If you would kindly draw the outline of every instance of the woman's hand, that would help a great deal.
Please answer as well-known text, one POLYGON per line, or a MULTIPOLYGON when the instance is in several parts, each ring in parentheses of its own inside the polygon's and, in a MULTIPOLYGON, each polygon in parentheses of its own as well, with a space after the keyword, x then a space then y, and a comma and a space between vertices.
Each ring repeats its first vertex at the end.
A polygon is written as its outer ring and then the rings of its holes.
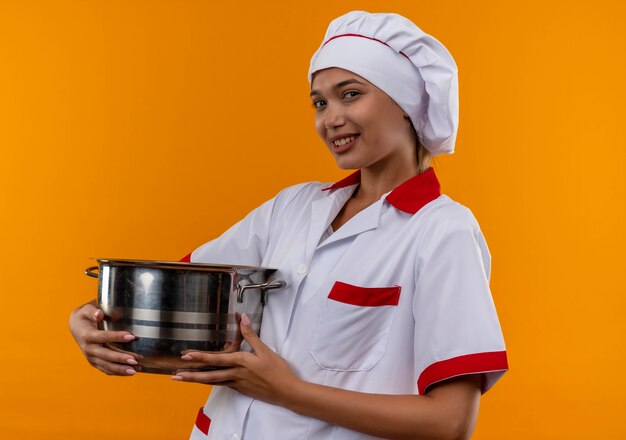
POLYGON ((129 353, 122 353, 107 348, 102 344, 113 342, 128 342, 134 340, 136 336, 124 331, 119 332, 105 331, 98 329, 98 324, 104 319, 104 313, 91 302, 78 308, 71 313, 69 322, 70 330, 84 355, 92 366, 109 375, 133 376, 139 367, 135 354, 129 353))
POLYGON ((300 381, 295 375, 286 361, 261 341, 254 331, 247 316, 243 313, 240 324, 241 332, 245 340, 253 350, 253 352, 220 353, 212 353, 196 351, 188 351, 181 358, 189 362, 190 368, 204 366, 227 367, 222 369, 200 372, 179 371, 171 379, 184 381, 226 386, 234 389, 245 395, 267 402, 280 405, 293 385, 300 381))

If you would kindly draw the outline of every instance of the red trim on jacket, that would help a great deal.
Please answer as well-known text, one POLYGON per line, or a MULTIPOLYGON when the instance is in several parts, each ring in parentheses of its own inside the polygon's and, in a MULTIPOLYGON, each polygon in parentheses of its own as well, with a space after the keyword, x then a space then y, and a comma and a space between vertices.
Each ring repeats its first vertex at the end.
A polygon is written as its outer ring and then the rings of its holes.
POLYGON ((353 185, 359 184, 361 179, 361 170, 359 169, 346 177, 328 187, 322 189, 322 191, 326 191, 338 189, 353 185))
POLYGON ((211 422, 210 418, 204 414, 202 406, 198 412, 196 420, 195 425, 203 434, 207 435, 209 431, 209 429, 211 422))
POLYGON ((508 363, 505 350, 496 352, 487 352, 464 355, 434 363, 427 367, 420 375, 417 382, 419 393, 424 394, 428 388, 435 383, 457 376, 470 374, 491 372, 508 370, 508 363))
POLYGON ((396 306, 398 303, 401 289, 400 286, 384 287, 360 287, 337 281, 334 284, 328 296, 329 299, 348 304, 365 307, 388 306, 396 306))
POLYGON ((385 42, 381 40, 372 37, 364 36, 366 35, 348 33, 346 34, 342 34, 334 36, 326 41, 322 46, 322 47, 329 43, 331 41, 337 38, 344 37, 358 37, 367 39, 378 42, 390 48, 400 54, 406 58, 410 61, 410 59, 406 54, 401 51, 398 51, 390 46, 385 42))
MULTIPOLYGON (((431 201, 439 197, 441 194, 440 184, 432 167, 422 173, 409 179, 395 188, 386 196, 386 200, 394 207, 404 212, 414 214, 431 201)), ((323 189, 323 191, 333 190, 357 184, 361 182, 361 171, 358 170, 345 178, 335 183, 329 187, 323 189)))

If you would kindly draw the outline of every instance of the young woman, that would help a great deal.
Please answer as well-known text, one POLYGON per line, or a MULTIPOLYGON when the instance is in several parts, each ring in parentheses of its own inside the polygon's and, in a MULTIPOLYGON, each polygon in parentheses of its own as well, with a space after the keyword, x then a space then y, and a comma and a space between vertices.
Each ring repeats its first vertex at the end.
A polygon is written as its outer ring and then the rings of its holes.
MULTIPOLYGON (((440 193, 439 183, 429 163, 431 155, 453 153, 458 121, 457 73, 454 61, 443 45, 400 15, 355 11, 333 20, 311 63, 309 74, 316 129, 340 168, 358 170, 332 186, 314 182, 287 188, 222 235, 191 253, 189 261, 274 267, 289 287, 273 292, 264 312, 260 340, 243 314, 240 328, 251 350, 228 354, 190 352, 181 356, 191 364, 228 367, 204 372, 179 372, 172 379, 216 385, 205 407, 199 413, 191 439, 360 439, 373 438, 468 439, 475 425, 481 393, 490 388, 507 369, 505 347, 489 289, 490 256, 479 226, 469 210, 440 193)), ((136 360, 101 346, 104 342, 133 340, 132 334, 96 330, 103 313, 91 304, 75 310, 70 320, 71 330, 91 364, 109 374, 134 375, 136 360)))

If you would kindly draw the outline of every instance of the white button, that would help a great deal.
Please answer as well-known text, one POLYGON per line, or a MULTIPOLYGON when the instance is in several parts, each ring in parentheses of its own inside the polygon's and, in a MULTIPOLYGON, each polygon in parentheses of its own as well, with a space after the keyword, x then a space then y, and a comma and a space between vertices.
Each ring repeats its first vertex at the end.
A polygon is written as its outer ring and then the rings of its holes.
POLYGON ((233 439, 231 440, 239 440, 239 436, 237 434, 233 434, 231 438, 233 439))
POLYGON ((307 273, 308 268, 307 267, 306 265, 302 264, 297 268, 297 273, 302 275, 307 273))

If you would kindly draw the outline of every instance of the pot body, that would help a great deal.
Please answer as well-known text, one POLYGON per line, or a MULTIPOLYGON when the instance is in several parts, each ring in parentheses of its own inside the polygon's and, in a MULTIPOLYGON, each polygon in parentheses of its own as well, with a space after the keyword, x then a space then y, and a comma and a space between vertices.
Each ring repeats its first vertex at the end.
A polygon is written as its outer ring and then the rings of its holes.
POLYGON ((105 315, 101 329, 115 331, 128 331, 137 337, 129 343, 114 343, 109 346, 118 351, 138 354, 142 372, 170 374, 178 370, 201 370, 210 368, 191 368, 180 357, 184 350, 196 350, 218 352, 232 352, 241 350, 242 337, 239 326, 241 314, 246 312, 255 330, 259 334, 265 300, 265 289, 285 286, 283 282, 268 283, 268 278, 276 269, 239 266, 225 266, 204 264, 135 260, 120 260, 98 259, 99 267, 98 303, 105 315))

